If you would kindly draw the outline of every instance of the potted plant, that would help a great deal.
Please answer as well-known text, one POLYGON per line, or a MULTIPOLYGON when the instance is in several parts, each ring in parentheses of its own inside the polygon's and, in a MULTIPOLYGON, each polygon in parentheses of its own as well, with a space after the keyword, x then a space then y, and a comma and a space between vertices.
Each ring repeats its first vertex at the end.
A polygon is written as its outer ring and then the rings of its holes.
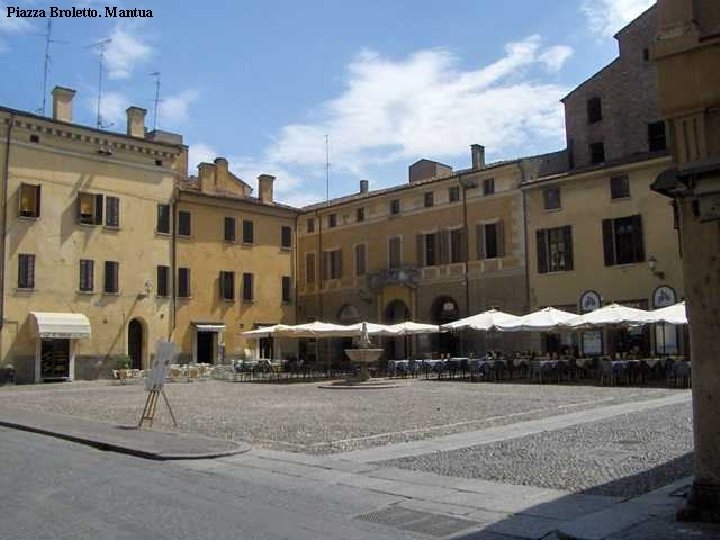
POLYGON ((130 369, 132 365, 132 360, 129 356, 124 354, 125 355, 122 355, 118 356, 116 361, 117 369, 130 369))

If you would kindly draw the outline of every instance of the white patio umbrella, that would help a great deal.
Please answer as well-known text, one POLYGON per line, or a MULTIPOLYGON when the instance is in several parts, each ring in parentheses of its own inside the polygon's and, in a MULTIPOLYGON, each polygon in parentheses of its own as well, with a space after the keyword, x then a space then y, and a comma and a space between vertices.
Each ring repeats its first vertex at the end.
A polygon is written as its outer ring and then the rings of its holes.
POLYGON ((657 322, 680 325, 688 324, 686 314, 685 301, 666 307, 657 309, 651 312, 654 316, 658 318, 657 322))
POLYGON ((386 327, 387 334, 381 334, 384 335, 401 335, 399 336, 425 334, 434 333, 438 333, 442 331, 438 325, 418 323, 411 321, 406 321, 406 322, 390 325, 386 327))
POLYGON ((497 328, 502 331, 532 331, 545 332, 559 329, 564 324, 578 316, 578 315, 551 307, 547 307, 540 310, 520 317, 513 321, 498 323, 497 328))
POLYGON ((621 325, 628 326, 632 326, 650 324, 658 322, 658 318, 651 312, 617 304, 610 304, 593 311, 576 317, 568 321, 563 325, 572 328, 585 328, 599 326, 621 325))
MULTIPOLYGON (((388 325, 384 325, 375 323, 365 322, 366 327, 369 335, 396 335, 390 330, 388 325)), ((363 322, 361 322, 346 326, 348 329, 357 332, 352 335, 360 335, 362 328, 363 322)))
POLYGON ((446 324, 440 326, 441 330, 450 330, 469 329, 485 331, 496 329, 501 324, 507 324, 519 319, 519 317, 493 309, 446 324))
POLYGON ((263 327, 250 331, 242 332, 241 335, 249 337, 263 338, 264 337, 271 337, 277 333, 282 331, 282 329, 289 328, 289 326, 281 324, 274 325, 263 327))
POLYGON ((294 337, 350 337, 359 335, 360 331, 352 326, 339 325, 317 321, 315 322, 292 326, 287 326, 276 331, 275 335, 294 337))

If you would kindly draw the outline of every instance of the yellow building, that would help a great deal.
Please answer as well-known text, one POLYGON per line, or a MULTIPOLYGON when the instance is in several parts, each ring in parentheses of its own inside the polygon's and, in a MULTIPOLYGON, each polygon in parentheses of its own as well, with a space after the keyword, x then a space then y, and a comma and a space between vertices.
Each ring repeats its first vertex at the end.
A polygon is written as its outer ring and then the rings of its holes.
POLYGON ((143 109, 129 107, 126 136, 72 124, 73 90, 58 87, 53 90, 53 119, 0 107, 0 136, 4 147, 0 154, 0 166, 5 213, 2 217, 2 328, 0 343, 2 362, 14 364, 20 381, 107 377, 120 355, 130 354, 135 367, 148 367, 154 342, 169 336, 172 311, 171 298, 157 294, 156 276, 171 265, 171 237, 156 229, 156 218, 170 207, 175 179, 185 175, 187 150, 180 137, 161 132, 145 133, 143 109))
MULTIPOLYGON (((519 186, 523 179, 563 167, 563 154, 555 154, 485 165, 483 146, 472 145, 472 168, 456 172, 446 165, 424 159, 410 166, 408 184, 370 192, 368 181, 361 181, 359 192, 350 196, 304 208, 298 227, 298 320, 305 321, 318 319, 343 323, 365 320, 391 323, 406 320, 442 324, 493 306, 515 313, 523 313, 527 307, 523 201, 519 186)), ((423 351, 435 350, 446 353, 484 350, 487 346, 482 336, 468 334, 466 343, 460 343, 454 334, 420 338, 416 347, 423 351)), ((407 354, 405 339, 386 340, 388 358, 403 357, 407 354)), ((514 336, 512 347, 522 349, 526 337, 514 336)))
MULTIPOLYGON (((176 241, 175 271, 177 302, 173 336, 181 351, 181 361, 214 363, 240 355, 256 342, 248 343, 240 333, 263 326, 278 323, 295 324, 295 231, 297 210, 273 201, 273 176, 259 175, 259 197, 252 197, 252 188, 228 170, 228 161, 218 157, 213 164, 203 163, 198 166, 198 176, 178 184, 175 221, 176 241)), ((261 344, 264 350, 256 351, 269 359, 280 352, 271 350, 272 342, 264 339, 261 344)))

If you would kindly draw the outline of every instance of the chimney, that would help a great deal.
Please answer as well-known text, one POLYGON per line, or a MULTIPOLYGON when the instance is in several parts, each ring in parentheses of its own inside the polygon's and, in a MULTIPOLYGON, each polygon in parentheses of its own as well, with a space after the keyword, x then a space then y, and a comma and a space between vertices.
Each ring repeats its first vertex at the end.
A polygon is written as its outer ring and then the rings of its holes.
POLYGON ((228 163, 227 159, 223 157, 216 157, 214 161, 215 167, 215 185, 217 186, 218 184, 227 180, 229 174, 229 170, 228 163))
POLYGON ((132 137, 145 138, 145 118, 147 111, 142 108, 131 106, 126 109, 127 119, 127 135, 132 137))
POLYGON ((360 180, 360 193, 363 194, 367 194, 369 191, 369 180, 360 180))
POLYGON ((201 192, 205 193, 214 191, 216 180, 215 171, 212 164, 203 162, 203 163, 198 164, 198 181, 201 192))
POLYGON ((273 184, 275 177, 271 175, 267 174, 260 174, 258 178, 259 191, 259 195, 260 201, 264 204, 273 204, 273 184))
POLYGON ((65 122, 72 122, 72 101, 75 94, 75 90, 58 86, 57 86, 52 90, 53 112, 53 119, 65 122))
POLYGON ((471 153, 472 169, 474 170, 481 169, 485 167, 485 146, 477 144, 473 144, 470 148, 471 148, 471 153))

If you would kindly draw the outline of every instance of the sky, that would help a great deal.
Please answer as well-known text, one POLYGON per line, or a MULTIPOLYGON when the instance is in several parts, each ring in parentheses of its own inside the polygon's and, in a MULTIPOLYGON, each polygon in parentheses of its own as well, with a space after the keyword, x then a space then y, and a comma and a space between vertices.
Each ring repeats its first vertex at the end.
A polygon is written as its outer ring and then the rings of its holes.
POLYGON ((184 2, 165 0, 99 1, 0 0, 0 105, 37 113, 42 111, 46 19, 7 17, 7 8, 90 7, 104 11, 104 7, 152 9, 153 18, 53 18, 46 114, 51 115, 49 92, 56 84, 75 89, 74 122, 96 126, 100 47, 92 45, 111 38, 104 49, 101 101, 101 121, 107 130, 125 133, 125 110, 130 104, 148 109, 147 126, 182 134, 190 149, 190 168, 221 155, 229 160, 231 170, 255 188, 258 173, 274 174, 276 200, 299 206, 359 191, 359 179, 370 179, 371 190, 407 182, 407 165, 426 157, 460 169, 470 167, 470 144, 484 144, 488 162, 562 149, 565 142, 562 97, 617 56, 616 32, 652 4, 653 0, 504 0, 367 0, 360 2, 267 0, 184 2), (160 73, 160 102, 156 121, 153 116, 156 71, 160 73), (326 190, 326 149, 329 157, 329 194, 326 190))

